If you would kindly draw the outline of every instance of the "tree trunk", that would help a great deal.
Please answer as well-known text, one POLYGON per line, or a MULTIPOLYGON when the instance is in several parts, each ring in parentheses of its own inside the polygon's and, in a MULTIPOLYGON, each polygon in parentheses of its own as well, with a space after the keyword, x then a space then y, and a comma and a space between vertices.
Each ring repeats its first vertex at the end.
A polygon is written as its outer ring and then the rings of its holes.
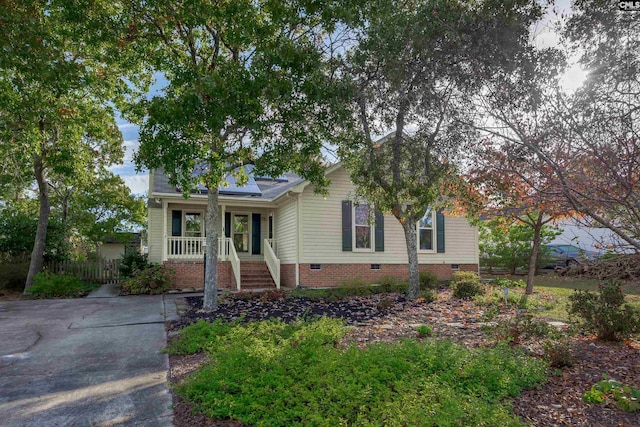
POLYGON ((409 284, 407 294, 407 298, 411 300, 418 298, 420 294, 419 271, 417 248, 417 241, 416 226, 414 222, 408 221, 405 220, 402 224, 403 226, 406 241, 409 269, 409 284))
POLYGON ((525 294, 529 295, 533 293, 533 281, 535 276, 537 264, 538 255, 540 247, 541 239, 541 232, 543 225, 543 221, 542 214, 538 214, 538 216, 534 228, 533 243, 532 248, 529 259, 529 266, 526 284, 525 294))
POLYGON ((34 173, 38 187, 39 193, 39 215, 34 245, 31 256, 29 269, 24 290, 24 294, 29 294, 29 288, 33 285, 35 276, 40 272, 42 268, 50 210, 49 190, 46 176, 46 172, 43 160, 40 155, 34 155, 33 160, 34 173))
POLYGON ((215 309, 217 305, 218 257, 218 235, 220 229, 218 201, 219 191, 217 186, 208 189, 207 207, 205 228, 206 232, 206 244, 207 246, 205 264, 205 275, 204 292, 203 311, 209 312, 215 309))

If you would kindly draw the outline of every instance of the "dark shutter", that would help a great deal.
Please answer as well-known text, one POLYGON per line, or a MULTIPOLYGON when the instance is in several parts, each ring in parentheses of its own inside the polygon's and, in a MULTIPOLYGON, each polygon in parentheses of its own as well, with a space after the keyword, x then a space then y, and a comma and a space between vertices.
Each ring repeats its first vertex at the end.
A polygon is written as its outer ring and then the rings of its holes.
POLYGON ((375 251, 384 251, 384 217, 382 213, 376 210, 375 213, 375 251))
POLYGON ((436 242, 437 253, 445 253, 445 219, 442 210, 438 210, 436 214, 436 242))
POLYGON ((273 216, 269 216, 268 219, 268 238, 271 239, 273 238, 273 216))
POLYGON ((229 238, 230 236, 231 238, 231 213, 229 212, 225 212, 225 237, 229 238))
POLYGON ((261 240, 261 214, 257 213, 252 213, 252 249, 251 254, 260 254, 261 240))
POLYGON ((352 251, 352 202, 347 200, 342 201, 342 251, 352 251))
POLYGON ((172 210, 172 236, 181 236, 182 234, 182 211, 178 210, 172 210))

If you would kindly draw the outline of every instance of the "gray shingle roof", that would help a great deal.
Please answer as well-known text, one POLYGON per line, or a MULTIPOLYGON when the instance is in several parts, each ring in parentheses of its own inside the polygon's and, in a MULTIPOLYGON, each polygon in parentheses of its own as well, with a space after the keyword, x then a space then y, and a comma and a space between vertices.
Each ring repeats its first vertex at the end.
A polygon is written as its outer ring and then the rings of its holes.
MULTIPOLYGON (((226 194, 223 187, 219 188, 222 196, 243 199, 251 198, 272 200, 282 195, 305 180, 298 175, 291 172, 287 172, 282 176, 287 179, 286 183, 283 179, 272 180, 256 179, 256 183, 262 194, 260 195, 248 195, 226 194)), ((157 169, 153 171, 153 188, 151 189, 152 195, 160 193, 165 194, 173 194, 180 196, 182 192, 170 184, 167 176, 162 169, 157 169)))

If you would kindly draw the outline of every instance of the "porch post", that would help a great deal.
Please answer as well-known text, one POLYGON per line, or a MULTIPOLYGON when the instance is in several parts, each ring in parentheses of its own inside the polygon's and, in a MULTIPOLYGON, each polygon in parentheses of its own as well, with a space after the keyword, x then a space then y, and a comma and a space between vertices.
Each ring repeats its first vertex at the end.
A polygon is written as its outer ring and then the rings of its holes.
POLYGON ((167 207, 168 203, 164 198, 162 201, 162 213, 163 217, 162 224, 162 260, 165 261, 167 260, 167 207))

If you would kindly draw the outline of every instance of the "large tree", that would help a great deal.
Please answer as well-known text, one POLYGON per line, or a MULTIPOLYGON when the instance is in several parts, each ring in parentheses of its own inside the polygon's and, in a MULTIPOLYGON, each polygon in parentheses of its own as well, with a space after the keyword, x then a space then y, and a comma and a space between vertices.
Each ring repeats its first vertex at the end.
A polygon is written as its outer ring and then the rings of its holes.
POLYGON ((27 294, 34 277, 41 270, 50 210, 50 175, 71 176, 92 167, 98 160, 102 165, 109 165, 122 159, 122 137, 115 122, 113 106, 108 101, 119 101, 130 88, 132 81, 124 81, 125 71, 133 69, 124 39, 130 26, 118 3, 103 1, 79 4, 71 0, 29 1, 9 1, 0 2, 0 21, 4 30, 0 48, 0 150, 3 154, 3 172, 25 179, 24 166, 29 165, 29 183, 36 181, 39 206, 38 224, 25 289, 27 294))
POLYGON ((479 77, 497 72, 504 72, 510 57, 527 39, 529 25, 540 16, 540 8, 532 1, 488 1, 474 3, 449 1, 388 2, 384 1, 368 2, 363 15, 365 19, 358 34, 358 44, 350 58, 351 71, 357 88, 356 107, 360 131, 356 144, 342 151, 361 195, 382 211, 392 212, 404 229, 409 265, 409 298, 417 298, 419 291, 416 224, 439 203, 441 181, 456 170, 450 166, 468 138, 462 118, 467 116, 468 96, 480 88, 479 77), (380 143, 376 142, 376 136, 391 129, 391 134, 380 143))
POLYGON ((131 12, 137 22, 136 29, 139 39, 148 42, 147 52, 157 70, 163 73, 168 83, 162 94, 140 103, 137 110, 141 127, 141 145, 136 157, 137 164, 151 169, 163 168, 172 182, 182 188, 186 197, 200 183, 207 188, 208 199, 205 225, 207 244, 204 310, 215 308, 217 295, 217 242, 219 234, 218 191, 228 173, 238 172, 241 183, 244 177, 242 165, 255 164, 259 171, 276 176, 286 170, 294 170, 321 187, 326 184, 321 153, 322 144, 334 140, 332 129, 346 117, 342 112, 341 101, 349 92, 341 85, 331 60, 338 8, 333 2, 298 1, 276 2, 257 2, 246 0, 218 3, 203 1, 177 1, 153 0, 133 5, 131 12))
POLYGON ((588 73, 586 82, 573 93, 567 93, 560 84, 560 74, 564 71, 559 52, 538 52, 530 57, 527 67, 536 73, 513 81, 497 78, 491 79, 490 89, 483 94, 482 111, 490 120, 481 127, 496 140, 527 153, 537 160, 528 166, 537 170, 553 190, 552 197, 563 197, 567 208, 583 215, 583 220, 609 228, 630 246, 640 251, 640 142, 638 131, 640 104, 640 25, 635 12, 619 11, 618 4, 597 0, 574 1, 574 14, 569 17, 563 28, 564 56, 579 56, 579 62, 588 73))

